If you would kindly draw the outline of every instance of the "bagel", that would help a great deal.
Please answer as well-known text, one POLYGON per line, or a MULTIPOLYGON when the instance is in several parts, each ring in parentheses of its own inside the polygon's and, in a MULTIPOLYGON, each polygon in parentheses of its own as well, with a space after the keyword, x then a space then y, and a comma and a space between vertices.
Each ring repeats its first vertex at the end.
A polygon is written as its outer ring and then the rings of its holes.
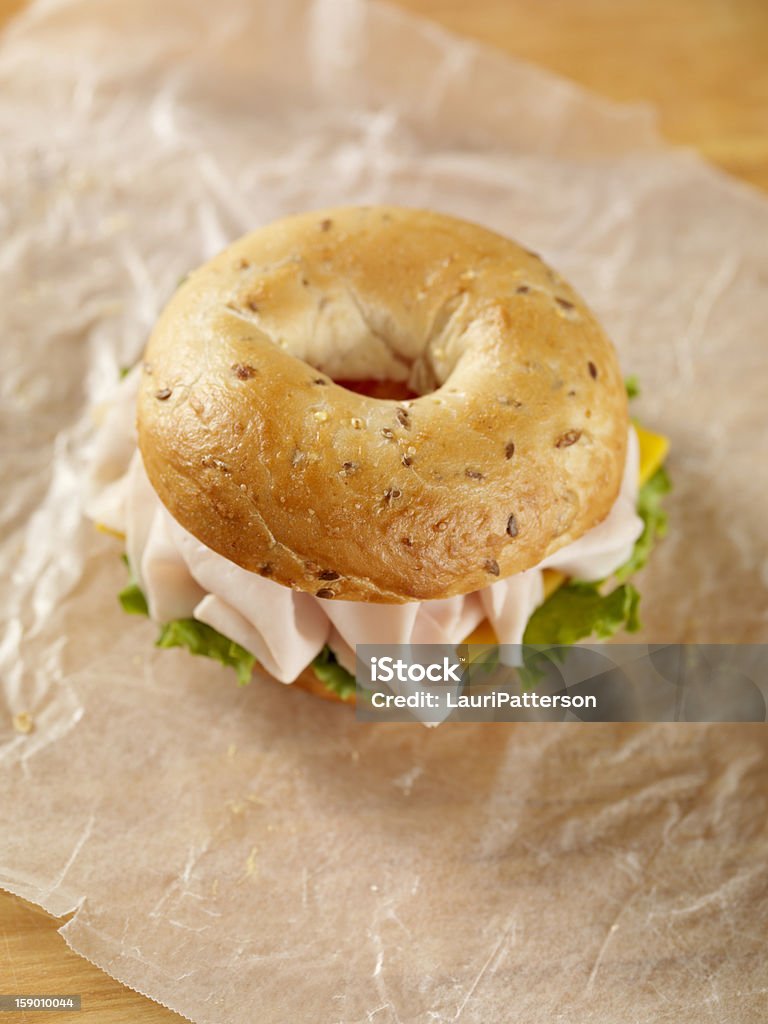
POLYGON ((441 214, 415 209, 373 206, 335 209, 285 218, 245 236, 188 277, 165 308, 146 347, 137 410, 138 443, 149 480, 171 515, 193 536, 231 562, 285 586, 326 599, 388 603, 422 601, 467 594, 539 563, 604 520, 618 495, 624 465, 629 425, 626 394, 614 348, 578 294, 535 254, 481 226, 441 214), (399 401, 362 394, 335 382, 365 379, 399 382, 411 396, 399 401))

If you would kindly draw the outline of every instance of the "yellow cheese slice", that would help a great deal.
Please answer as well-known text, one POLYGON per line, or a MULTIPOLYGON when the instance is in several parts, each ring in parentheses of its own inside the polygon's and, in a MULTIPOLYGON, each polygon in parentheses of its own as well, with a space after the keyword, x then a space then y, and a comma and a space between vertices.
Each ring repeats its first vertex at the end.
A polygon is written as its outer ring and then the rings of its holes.
POLYGON ((662 465, 668 453, 670 445, 669 439, 662 435, 651 432, 635 421, 634 425, 639 441, 640 454, 639 481, 641 486, 647 482, 662 465))
POLYGON ((102 533, 118 539, 124 542, 126 538, 124 533, 114 529, 102 523, 96 522, 95 527, 98 531, 102 533))
MULTIPOLYGON (((641 486, 648 481, 663 463, 669 450, 669 440, 665 436, 651 432, 634 421, 634 426, 637 433, 640 448, 639 481, 641 486)), ((489 622, 485 620, 465 639, 465 644, 496 644, 497 639, 489 622)), ((566 575, 556 570, 544 569, 543 574, 544 597, 547 598, 566 581, 566 575)))

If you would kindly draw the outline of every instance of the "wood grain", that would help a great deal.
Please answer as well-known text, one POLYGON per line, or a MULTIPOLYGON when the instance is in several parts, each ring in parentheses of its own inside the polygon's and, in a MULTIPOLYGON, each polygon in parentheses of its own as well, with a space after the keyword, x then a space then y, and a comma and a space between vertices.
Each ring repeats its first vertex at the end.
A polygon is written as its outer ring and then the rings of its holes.
POLYGON ((54 994, 82 995, 82 1009, 78 1012, 14 1012, 0 1015, 10 1024, 122 1024, 169 1024, 186 1020, 127 988, 70 950, 57 931, 63 920, 54 918, 37 907, 0 890, 0 994, 34 995, 54 994))
POLYGON ((657 109, 661 131, 671 142, 691 146, 731 173, 768 190, 768 1, 760 0, 557 0, 393 0, 397 5, 443 24, 448 28, 554 70, 610 98, 623 102, 649 102, 657 109))
MULTIPOLYGON (((397 4, 460 32, 561 73, 617 101, 649 101, 658 109, 660 128, 671 142, 697 147, 706 157, 744 180, 768 189, 768 2, 758 0, 610 0, 430 0, 397 0, 397 4)), ((83 995, 83 1010, 78 1014, 9 1013, 8 1021, 43 1022, 75 1020, 80 1024, 164 1024, 185 1019, 134 993, 70 951, 57 931, 62 922, 7 893, 0 892, 0 992, 70 993, 83 995)), ((0 0, 0 26, 23 6, 23 0, 0 0)))

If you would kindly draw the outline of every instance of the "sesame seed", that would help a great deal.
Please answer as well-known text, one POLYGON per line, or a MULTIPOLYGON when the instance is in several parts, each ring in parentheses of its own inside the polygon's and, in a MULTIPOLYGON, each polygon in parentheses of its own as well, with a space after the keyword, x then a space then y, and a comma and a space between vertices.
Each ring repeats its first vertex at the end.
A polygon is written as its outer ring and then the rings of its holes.
POLYGON ((558 296, 555 296, 555 302, 559 308, 568 313, 572 312, 575 308, 575 304, 568 300, 558 296))
POLYGON ((202 457, 201 462, 205 468, 214 468, 226 474, 230 474, 230 468, 224 461, 211 455, 207 454, 202 457))
POLYGON ((238 379, 243 380, 251 379, 257 372, 256 368, 249 364, 235 363, 231 367, 238 379))
POLYGON ((580 439, 582 432, 578 430, 569 430, 556 441, 555 446, 558 448, 563 448, 571 446, 580 439))
POLYGON ((12 719, 12 723, 15 730, 22 734, 28 734, 34 730, 34 721, 29 712, 21 711, 14 715, 12 719))

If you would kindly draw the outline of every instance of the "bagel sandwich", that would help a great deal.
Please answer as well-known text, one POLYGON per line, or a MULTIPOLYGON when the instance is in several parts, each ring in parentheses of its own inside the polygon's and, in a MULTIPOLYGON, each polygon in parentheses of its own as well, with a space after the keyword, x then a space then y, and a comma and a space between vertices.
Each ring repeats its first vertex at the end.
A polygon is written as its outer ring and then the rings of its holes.
POLYGON ((87 512, 100 528, 122 538, 131 579, 119 598, 127 611, 146 614, 158 624, 160 647, 183 646, 234 667, 244 683, 256 666, 284 683, 296 683, 325 697, 354 698, 354 647, 360 643, 569 643, 638 628, 638 593, 630 580, 666 526, 660 500, 669 486, 663 466, 668 441, 630 420, 626 387, 614 348, 578 294, 534 253, 480 226, 430 211, 369 205, 286 217, 241 239, 184 279, 162 312, 140 363, 127 373, 99 414, 87 512))

